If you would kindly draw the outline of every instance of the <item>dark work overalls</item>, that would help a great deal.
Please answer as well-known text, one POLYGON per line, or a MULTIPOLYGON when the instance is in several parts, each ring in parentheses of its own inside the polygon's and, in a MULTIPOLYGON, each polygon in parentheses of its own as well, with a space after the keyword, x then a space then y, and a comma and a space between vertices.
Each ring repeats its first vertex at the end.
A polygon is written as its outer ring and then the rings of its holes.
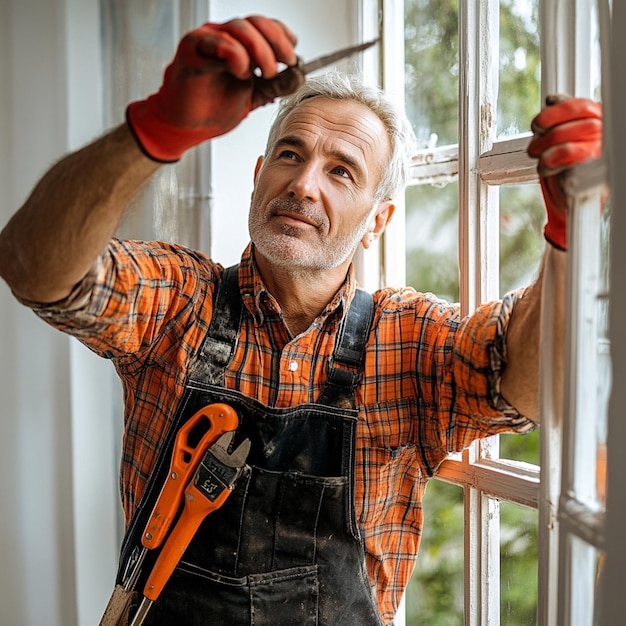
POLYGON ((339 331, 336 347, 328 368, 326 386, 317 402, 281 409, 271 408, 224 386, 224 372, 234 352, 243 308, 235 268, 227 268, 220 283, 210 328, 190 372, 186 394, 122 547, 120 575, 135 545, 167 472, 175 432, 189 417, 206 404, 223 401, 236 409, 241 421, 232 448, 248 437, 252 443, 247 469, 224 505, 205 519, 161 595, 148 614, 145 624, 151 626, 250 625, 297 626, 342 624, 364 626, 381 624, 366 572, 363 547, 356 524, 353 493, 355 441, 357 417, 353 394, 360 377, 365 342, 369 333, 372 314, 372 297, 359 289, 339 331))

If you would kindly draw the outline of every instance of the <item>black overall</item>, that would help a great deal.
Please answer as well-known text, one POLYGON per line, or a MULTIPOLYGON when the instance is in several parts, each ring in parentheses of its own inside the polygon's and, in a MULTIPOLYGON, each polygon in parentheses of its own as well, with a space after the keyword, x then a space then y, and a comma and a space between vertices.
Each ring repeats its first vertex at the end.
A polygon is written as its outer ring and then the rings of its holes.
POLYGON ((168 467, 174 435, 182 423, 207 403, 222 402, 232 405, 241 419, 233 447, 247 437, 252 443, 247 469, 224 505, 205 519, 144 623, 150 626, 250 625, 297 626, 343 624, 361 626, 382 624, 371 591, 365 567, 363 547, 356 524, 353 493, 355 437, 357 417, 353 394, 360 377, 364 347, 371 326, 372 297, 359 290, 341 327, 323 391, 318 401, 283 409, 270 408, 234 390, 224 388, 224 372, 234 352, 243 307, 235 267, 226 270, 219 286, 210 328, 190 372, 187 391, 139 507, 131 523, 122 550, 120 577, 144 526, 168 467))

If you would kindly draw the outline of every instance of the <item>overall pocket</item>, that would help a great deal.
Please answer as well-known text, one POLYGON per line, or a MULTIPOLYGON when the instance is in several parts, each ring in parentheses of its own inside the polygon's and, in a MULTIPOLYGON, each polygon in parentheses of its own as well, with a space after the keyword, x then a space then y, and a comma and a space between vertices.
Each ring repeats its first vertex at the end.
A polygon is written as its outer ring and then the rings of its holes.
POLYGON ((237 578, 228 577, 181 562, 168 582, 162 596, 152 608, 146 621, 146 626, 252 626, 317 626, 319 587, 316 566, 291 568, 264 574, 258 574, 237 578))

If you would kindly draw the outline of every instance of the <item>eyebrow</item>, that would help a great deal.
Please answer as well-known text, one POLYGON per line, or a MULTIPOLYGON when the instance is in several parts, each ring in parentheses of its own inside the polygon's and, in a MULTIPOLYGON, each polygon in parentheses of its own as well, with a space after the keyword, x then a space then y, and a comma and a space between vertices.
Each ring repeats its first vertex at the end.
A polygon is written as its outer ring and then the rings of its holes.
MULTIPOLYGON (((364 179, 364 171, 361 165, 351 156, 345 152, 340 150, 331 150, 329 154, 352 169, 358 177, 364 179)), ((302 148, 306 148, 305 142, 297 136, 293 135, 287 135, 278 139, 275 144, 275 150, 285 146, 289 146, 302 148)))

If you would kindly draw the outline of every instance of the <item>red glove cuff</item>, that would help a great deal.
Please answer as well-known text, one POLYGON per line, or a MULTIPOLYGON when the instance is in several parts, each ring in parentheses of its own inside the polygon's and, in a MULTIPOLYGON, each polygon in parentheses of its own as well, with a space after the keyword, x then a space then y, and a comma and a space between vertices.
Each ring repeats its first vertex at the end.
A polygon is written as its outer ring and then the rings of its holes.
POLYGON ((549 243, 558 249, 563 251, 567 251, 567 221, 564 216, 559 216, 555 218, 551 217, 544 227, 544 237, 549 243))
POLYGON ((560 181, 558 175, 554 175, 547 177, 541 177, 540 180, 546 208, 547 212, 547 222, 544 228, 544 237, 549 243, 558 249, 565 251, 567 250, 567 216, 568 212, 567 208, 563 205, 562 192, 560 188, 560 181))
POLYGON ((172 163, 181 159, 186 150, 221 133, 211 127, 191 128, 172 125, 158 115, 157 95, 153 95, 144 100, 136 101, 129 104, 126 110, 126 120, 139 146, 144 154, 152 160, 162 163, 172 163))

